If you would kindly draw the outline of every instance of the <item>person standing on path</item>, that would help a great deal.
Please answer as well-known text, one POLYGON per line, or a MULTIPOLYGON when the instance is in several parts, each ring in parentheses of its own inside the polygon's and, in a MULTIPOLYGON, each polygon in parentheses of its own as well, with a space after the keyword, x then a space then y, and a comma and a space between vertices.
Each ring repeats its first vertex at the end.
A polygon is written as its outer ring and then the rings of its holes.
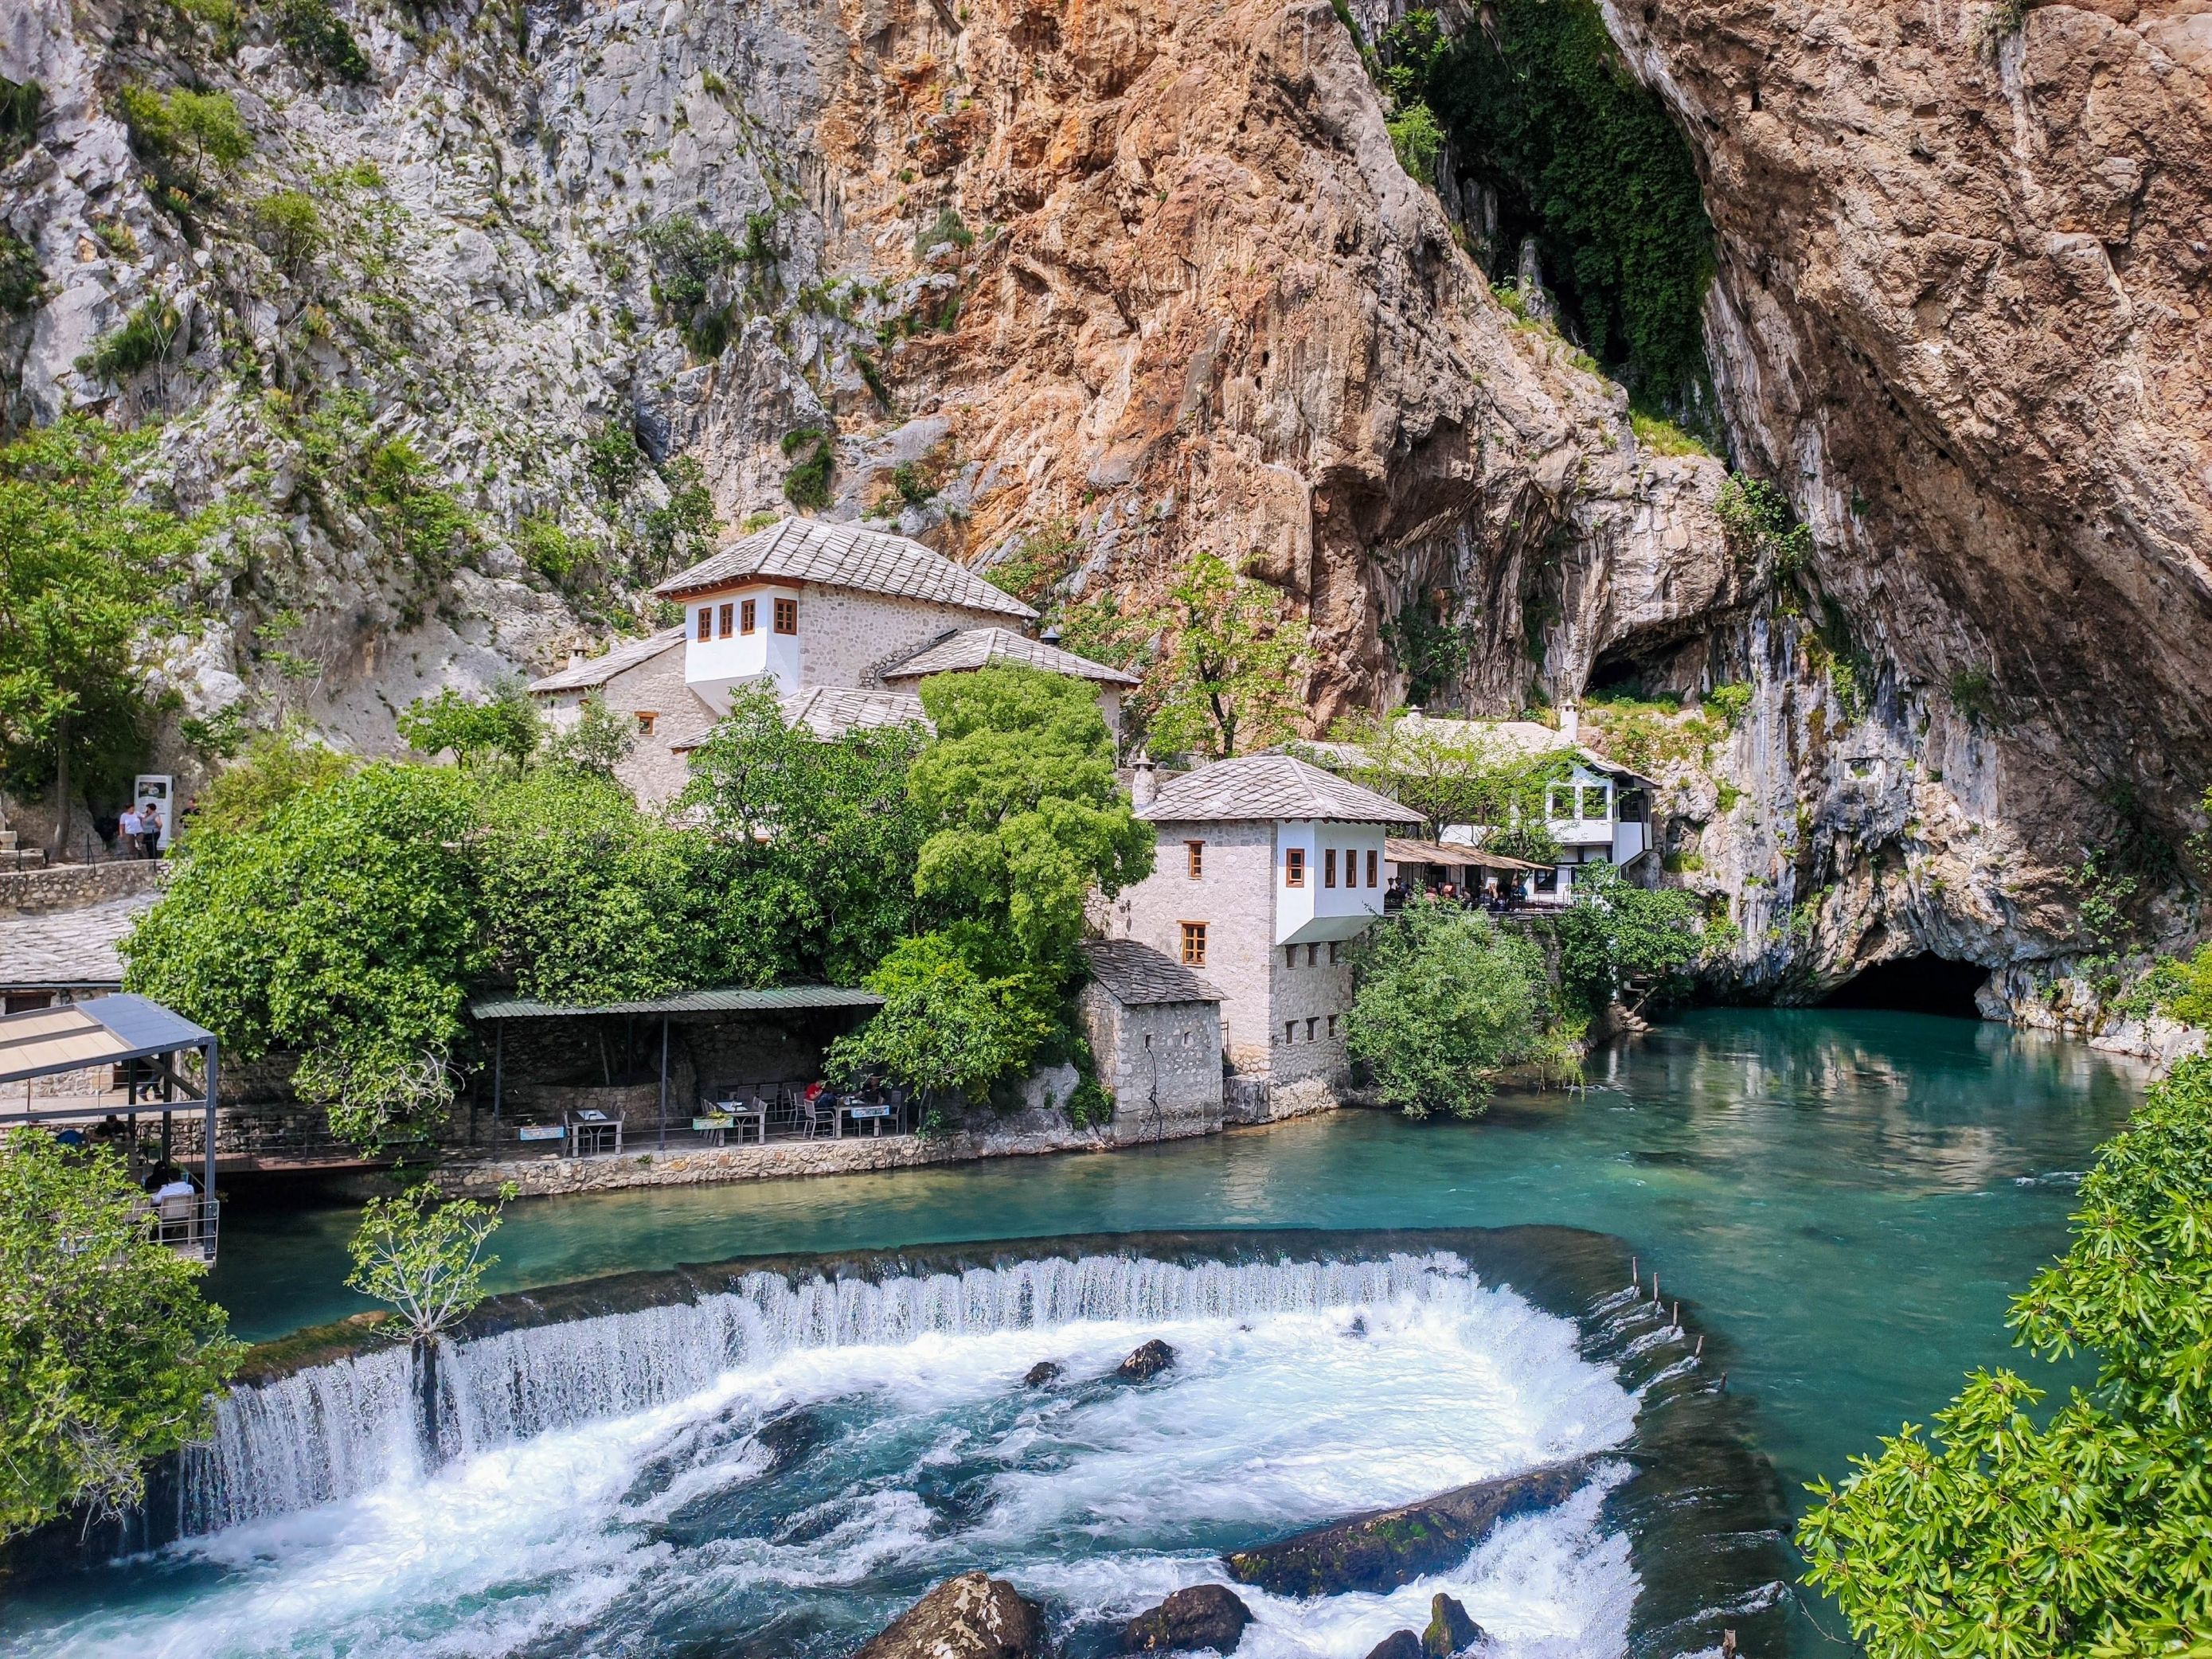
POLYGON ((134 805, 126 806, 118 821, 118 838, 125 857, 134 859, 143 856, 143 824, 137 808, 134 805))

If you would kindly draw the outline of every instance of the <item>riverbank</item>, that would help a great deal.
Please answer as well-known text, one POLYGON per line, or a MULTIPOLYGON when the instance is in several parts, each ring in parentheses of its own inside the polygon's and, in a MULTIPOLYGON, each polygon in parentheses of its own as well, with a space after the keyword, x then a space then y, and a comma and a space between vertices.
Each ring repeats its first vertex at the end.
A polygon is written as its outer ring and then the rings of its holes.
POLYGON ((526 1158, 446 1162, 434 1174, 441 1188, 457 1196, 484 1197, 511 1183, 520 1197, 543 1197, 882 1172, 992 1159, 1126 1150, 1286 1121, 1357 1103, 1356 1096, 1342 1099, 1316 1079, 1279 1091, 1250 1085, 1231 1091, 1225 1111, 1201 1114, 1160 1114, 1127 1109, 1102 1125, 1077 1127, 1050 1101, 1063 1098, 1074 1087, 1074 1073, 1033 1080, 1031 1103, 1014 1114, 975 1112, 951 1131, 925 1135, 849 1133, 841 1138, 781 1140, 719 1147, 650 1148, 583 1158, 545 1154, 526 1158))

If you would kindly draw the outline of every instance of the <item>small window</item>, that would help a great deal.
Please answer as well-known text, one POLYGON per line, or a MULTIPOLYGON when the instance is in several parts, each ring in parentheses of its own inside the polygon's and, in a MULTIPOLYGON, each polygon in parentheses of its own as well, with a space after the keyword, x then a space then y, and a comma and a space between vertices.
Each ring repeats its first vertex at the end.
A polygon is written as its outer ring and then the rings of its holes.
POLYGON ((1371 889, 1378 885, 1379 855, 1377 850, 1370 848, 1365 854, 1366 886, 1371 889))
POLYGON ((1316 1040, 1318 1024, 1318 1018, 1309 1018, 1305 1023, 1305 1040, 1310 1043, 1316 1040))
POLYGON ((1297 946, 1294 944, 1285 945, 1285 965, 1286 969, 1294 969, 1297 965, 1297 946))
POLYGON ((1305 884, 1305 854, 1303 848, 1293 848, 1285 851, 1285 885, 1291 888, 1300 888, 1305 884))
POLYGON ((1181 960, 1186 966, 1204 966, 1206 959, 1207 923, 1186 921, 1181 923, 1181 960))
POLYGON ((739 612, 739 630, 741 634, 749 635, 755 632, 757 628, 757 600, 746 599, 740 603, 739 612))
POLYGON ((1336 1037, 1338 1016, 1333 1014, 1327 1017, 1327 1035, 1332 1041, 1336 1037))
POLYGON ((1558 786, 1547 790, 1547 812, 1549 818, 1555 821, 1563 821, 1573 818, 1576 805, 1576 791, 1572 786, 1558 786))
POLYGON ((1604 821, 1609 817, 1608 800, 1609 791, 1606 786, 1585 786, 1582 790, 1582 817, 1586 820, 1604 821))
POLYGON ((1339 965, 1340 959, 1340 942, 1330 941, 1328 947, 1328 959, 1330 965, 1339 965))
POLYGON ((1192 880, 1201 879, 1203 873, 1203 858, 1205 843, 1198 839, 1186 842, 1188 878, 1192 880))
POLYGON ((1337 884, 1337 868, 1338 856, 1337 850, 1332 848, 1325 849, 1323 856, 1323 884, 1325 888, 1334 888, 1337 884))
POLYGON ((730 638, 733 633, 734 607, 732 603, 723 603, 719 606, 718 626, 718 636, 721 638, 730 638))
POLYGON ((701 641, 708 641, 711 638, 712 618, 712 606, 701 606, 696 616, 696 639, 701 641))
POLYGON ((1317 966, 1319 959, 1319 946, 1317 943, 1307 945, 1307 966, 1317 966))
POLYGON ((1286 1045, 1296 1043, 1296 1021, 1285 1020, 1284 1030, 1284 1041, 1286 1045))
POLYGON ((774 631, 779 635, 795 635, 798 631, 798 600, 780 598, 774 600, 774 631))
POLYGON ((637 711, 635 717, 639 733, 642 735, 652 735, 658 715, 654 711, 637 711))

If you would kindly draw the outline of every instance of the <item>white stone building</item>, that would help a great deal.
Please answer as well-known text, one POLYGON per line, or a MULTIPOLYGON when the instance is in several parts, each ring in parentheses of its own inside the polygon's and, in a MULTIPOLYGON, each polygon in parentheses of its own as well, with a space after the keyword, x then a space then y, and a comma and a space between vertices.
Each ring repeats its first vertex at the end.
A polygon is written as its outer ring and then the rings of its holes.
POLYGON ((684 783, 687 756, 728 710, 734 690, 750 684, 775 690, 788 719, 825 738, 857 727, 925 720, 917 690, 923 678, 1002 661, 1024 661, 1093 683, 1111 731, 1117 730, 1120 699, 1134 678, 1013 630, 1036 619, 1030 607, 919 542, 856 526, 789 518, 738 540, 656 586, 656 594, 684 605, 683 623, 590 659, 579 657, 530 687, 556 727, 573 724, 593 694, 635 725, 635 743, 617 774, 643 800, 665 799, 684 783))
POLYGON ((1203 975, 1220 992, 1224 1048, 1233 1072, 1230 1116, 1239 1116, 1239 1098, 1256 1093, 1273 1116, 1325 1103, 1348 1075, 1341 1024, 1352 996, 1347 945, 1383 915, 1385 830, 1417 821, 1401 805, 1290 755, 1259 755, 1219 762, 1178 777, 1154 793, 1150 763, 1139 763, 1133 793, 1138 816, 1152 823, 1158 841, 1154 872, 1104 907, 1103 929, 1110 937, 1139 940, 1203 975))

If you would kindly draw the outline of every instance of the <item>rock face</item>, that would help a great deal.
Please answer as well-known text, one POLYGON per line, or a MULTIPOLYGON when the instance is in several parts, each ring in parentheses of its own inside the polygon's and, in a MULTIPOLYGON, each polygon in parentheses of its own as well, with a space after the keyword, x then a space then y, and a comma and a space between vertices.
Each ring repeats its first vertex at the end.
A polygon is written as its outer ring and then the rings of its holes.
POLYGON ((1401 1630, 1391 1634, 1370 1651, 1364 1659, 1423 1659, 1424 1651, 1420 1637, 1410 1630, 1401 1630))
POLYGON ((1010 1584, 978 1571, 948 1579, 931 1590, 905 1613, 856 1651, 854 1659, 1042 1659, 1047 1650, 1043 1622, 1038 1609, 1010 1584))
POLYGON ((1122 1380, 1140 1382, 1149 1380, 1171 1368, 1176 1363, 1175 1350, 1163 1340, 1156 1339, 1146 1342, 1133 1352, 1116 1367, 1115 1375, 1122 1380))
POLYGON ((1452 1659, 1486 1639, 1486 1634, 1456 1599, 1440 1592, 1432 1598, 1431 1619, 1420 1639, 1420 1650, 1425 1659, 1452 1659))
POLYGON ((1524 1513, 1556 1505, 1577 1490, 1589 1476, 1588 1462, 1578 1461, 1451 1490, 1415 1504, 1367 1514, 1224 1558, 1232 1579, 1279 1594, 1309 1597, 1351 1590, 1386 1591, 1462 1560, 1498 1523, 1524 1513))
POLYGON ((1040 1361, 1024 1375, 1023 1383, 1025 1388, 1035 1389, 1047 1386, 1058 1379, 1063 1373, 1063 1367, 1056 1362, 1040 1361))
POLYGON ((1206 1650, 1224 1655, 1235 1651, 1253 1614, 1242 1599, 1222 1585, 1201 1584, 1174 1592, 1158 1607, 1131 1620, 1123 1632, 1123 1651, 1136 1653, 1188 1652, 1206 1650))
MULTIPOLYGON (((1993 4, 1923 13, 1838 0, 1694 0, 1659 7, 1605 3, 1606 20, 1640 76, 1675 109, 1698 157, 1720 252, 1707 329, 1721 396, 1745 456, 1785 487, 1814 529, 1816 572, 1862 646, 1893 673, 1890 706, 1835 759, 1858 770, 1917 760, 1918 774, 1848 834, 1946 862, 1951 880, 1935 895, 1867 881, 1857 907, 1886 938, 1851 948, 1877 957, 1905 938, 1993 965, 2085 948, 2071 921, 2085 848, 2124 848, 2146 836, 2174 848, 2203 824, 2197 804, 2212 775, 2212 399, 2205 395, 2212 307, 2212 27, 2195 1, 2036 5, 2009 31, 1993 4)), ((2186 932, 2191 918, 2175 909, 2151 917, 2149 932, 2186 932)))

